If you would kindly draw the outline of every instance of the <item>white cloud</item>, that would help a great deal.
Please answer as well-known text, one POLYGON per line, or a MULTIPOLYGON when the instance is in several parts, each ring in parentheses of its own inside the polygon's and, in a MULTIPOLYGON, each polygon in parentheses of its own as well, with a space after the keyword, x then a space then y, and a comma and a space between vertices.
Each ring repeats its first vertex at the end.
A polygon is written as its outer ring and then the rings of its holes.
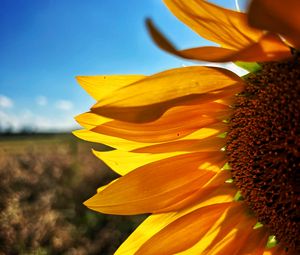
POLYGON ((9 98, 9 97, 2 95, 0 95, 0 108, 9 108, 13 107, 13 103, 12 99, 9 98))
POLYGON ((44 96, 38 96, 36 99, 36 103, 40 106, 46 106, 48 102, 47 98, 44 96))
POLYGON ((55 105, 56 107, 57 108, 61 110, 68 111, 72 109, 73 107, 73 103, 71 101, 65 100, 61 100, 57 101, 55 105))
POLYGON ((2 111, 0 111, 0 116, 1 122, 0 129, 11 129, 15 130, 18 129, 19 125, 19 120, 16 116, 8 114, 2 111))
POLYGON ((33 131, 60 131, 58 132, 65 131, 73 130, 79 127, 76 123, 73 118, 73 114, 68 116, 63 115, 57 116, 54 118, 38 115, 40 114, 34 114, 31 110, 26 109, 19 113, 8 113, 0 110, 0 120, 1 118, 0 129, 4 130, 8 129, 12 130, 16 132, 20 131, 25 128, 29 128, 33 131))

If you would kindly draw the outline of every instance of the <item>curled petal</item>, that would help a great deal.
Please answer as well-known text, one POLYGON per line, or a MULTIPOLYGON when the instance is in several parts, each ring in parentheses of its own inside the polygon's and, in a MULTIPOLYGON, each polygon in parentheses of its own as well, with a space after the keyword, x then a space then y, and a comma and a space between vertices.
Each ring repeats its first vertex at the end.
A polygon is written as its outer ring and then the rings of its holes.
POLYGON ((150 34, 157 45, 162 49, 170 53, 178 56, 184 58, 202 61, 217 62, 242 61, 250 62, 253 61, 272 61, 284 59, 291 57, 290 50, 282 41, 277 35, 268 33, 263 35, 256 41, 250 43, 244 47, 237 49, 232 49, 217 47, 210 46, 193 48, 182 50, 178 50, 154 25, 149 19, 147 24, 150 34))
POLYGON ((183 0, 163 0, 175 16, 201 36, 226 48, 235 50, 243 48, 256 41, 261 37, 263 31, 252 28, 247 25, 247 18, 246 14, 223 8, 203 0, 191 0, 187 1, 183 0))
MULTIPOLYGON (((169 143, 149 143, 134 141, 118 137, 111 136, 82 129, 84 130, 79 130, 73 131, 73 134, 81 139, 92 142, 96 143, 100 143, 120 150, 140 152, 144 152, 155 153, 155 151, 159 152, 163 152, 162 149, 166 147, 169 143), (162 145, 161 149, 159 147, 162 145)), ((221 134, 227 130, 227 126, 223 123, 219 123, 200 129, 188 135, 177 140, 181 142, 191 140, 198 140, 203 139, 221 134)), ((171 146, 169 151, 173 151, 171 146)), ((184 146, 181 150, 185 151, 184 146)), ((174 145, 173 150, 174 152, 174 145)))
POLYGON ((248 12, 248 17, 250 25, 257 28, 269 31, 283 35, 295 48, 300 48, 300 0, 287 0, 283 1, 265 0, 253 0, 250 5, 248 12))
POLYGON ((230 108, 224 105, 216 103, 209 103, 207 104, 201 104, 193 106, 188 106, 174 107, 161 116, 158 120, 151 122, 138 124, 118 121, 111 121, 98 125, 90 130, 94 132, 135 141, 149 143, 156 143, 173 141, 184 137, 202 128, 222 121, 230 116, 230 108))
POLYGON ((92 107, 91 111, 94 113, 119 120, 139 123, 152 121, 158 118, 167 110, 172 107, 182 105, 194 105, 200 102, 204 102, 216 100, 223 97, 227 97, 228 93, 232 95, 242 89, 244 82, 239 76, 225 69, 213 67, 190 66, 192 67, 178 68, 169 70, 148 77, 115 90, 112 94, 108 95, 92 107))

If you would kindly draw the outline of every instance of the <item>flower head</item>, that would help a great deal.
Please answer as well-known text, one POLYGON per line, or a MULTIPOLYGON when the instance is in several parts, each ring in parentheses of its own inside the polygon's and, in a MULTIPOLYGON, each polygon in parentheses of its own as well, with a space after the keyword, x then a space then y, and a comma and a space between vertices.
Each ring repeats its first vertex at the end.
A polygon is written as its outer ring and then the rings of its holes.
MULTIPOLYGON (((112 147, 111 151, 93 151, 96 155, 121 176, 109 184, 98 189, 97 194, 85 202, 86 206, 99 212, 113 214, 151 214, 120 247, 116 254, 278 254, 296 254, 299 250, 299 225, 297 211, 299 204, 298 175, 299 161, 299 120, 300 68, 297 55, 291 53, 290 47, 298 47, 299 33, 297 19, 286 18, 287 7, 281 11, 278 4, 266 6, 267 1, 252 1, 249 15, 225 9, 201 0, 165 0, 166 5, 177 17, 201 36, 217 43, 221 47, 203 47, 179 50, 162 35, 150 20, 146 23, 155 42, 163 49, 180 57, 205 61, 257 61, 261 64, 243 63, 252 73, 242 78, 225 69, 214 67, 193 66, 173 69, 149 76, 135 75, 78 77, 78 81, 97 102, 89 112, 80 115, 75 119, 85 128, 74 133, 80 138, 112 147), (282 29, 262 18, 260 11, 273 13, 273 9, 278 10, 276 22, 289 30, 282 29), (250 27, 247 18, 259 29, 250 27), (256 14, 259 19, 256 23, 251 21, 256 14)), ((299 5, 294 1, 287 1, 295 4, 299 12, 299 5)))

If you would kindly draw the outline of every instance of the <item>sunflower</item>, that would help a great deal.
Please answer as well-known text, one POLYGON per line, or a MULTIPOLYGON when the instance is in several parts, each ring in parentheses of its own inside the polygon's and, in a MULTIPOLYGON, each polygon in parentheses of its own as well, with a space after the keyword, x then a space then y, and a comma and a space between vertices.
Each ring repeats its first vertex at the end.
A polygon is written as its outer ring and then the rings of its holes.
POLYGON ((76 79, 97 102, 90 111, 75 117, 84 129, 75 131, 75 135, 85 140, 104 144, 111 147, 111 151, 94 151, 94 154, 121 176, 107 185, 98 189, 96 194, 84 203, 93 210, 110 214, 130 215, 149 213, 148 217, 119 248, 115 254, 151 254, 156 255, 183 254, 299 254, 299 174, 296 170, 299 166, 300 67, 297 49, 300 45, 300 24, 299 20, 300 2, 296 0, 278 1, 256 0, 251 2, 248 14, 232 11, 201 0, 165 0, 167 7, 183 22, 201 36, 220 45, 215 47, 203 47, 179 50, 155 27, 151 21, 147 21, 150 34, 159 47, 168 52, 184 58, 214 62, 233 61, 249 70, 248 76, 240 77, 228 70, 216 67, 194 66, 173 69, 152 75, 81 76, 76 79))

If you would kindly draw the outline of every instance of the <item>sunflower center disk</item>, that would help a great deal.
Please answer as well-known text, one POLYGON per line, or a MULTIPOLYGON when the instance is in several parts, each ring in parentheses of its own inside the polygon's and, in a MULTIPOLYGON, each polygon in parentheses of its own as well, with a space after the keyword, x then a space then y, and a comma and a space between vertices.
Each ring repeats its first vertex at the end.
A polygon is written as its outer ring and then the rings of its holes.
POLYGON ((293 250, 299 250, 299 200, 300 176, 299 172, 300 164, 300 129, 299 125, 300 119, 300 65, 296 60, 286 62, 265 64, 260 72, 249 75, 246 79, 246 88, 237 98, 230 124, 230 130, 227 136, 227 145, 226 149, 234 181, 241 192, 246 202, 253 211, 260 222, 269 227, 270 233, 275 235, 277 240, 287 247, 293 250))

